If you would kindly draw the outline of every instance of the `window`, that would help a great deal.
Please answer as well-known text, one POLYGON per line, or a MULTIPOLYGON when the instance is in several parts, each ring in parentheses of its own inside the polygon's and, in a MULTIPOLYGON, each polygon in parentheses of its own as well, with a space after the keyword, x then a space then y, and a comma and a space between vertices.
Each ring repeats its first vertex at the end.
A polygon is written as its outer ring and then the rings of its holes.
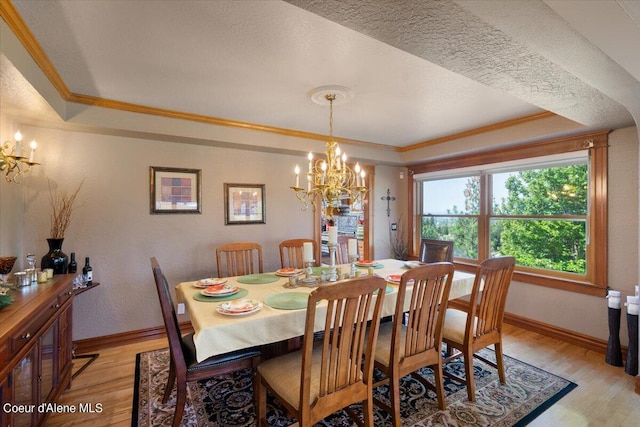
POLYGON ((572 138, 546 142, 543 148, 537 147, 526 156, 527 149, 507 150, 418 165, 412 168, 415 184, 415 222, 414 249, 421 238, 453 240, 455 261, 462 267, 475 265, 485 258, 503 255, 516 256, 516 280, 602 296, 606 287, 606 134, 599 133, 597 138, 572 138))

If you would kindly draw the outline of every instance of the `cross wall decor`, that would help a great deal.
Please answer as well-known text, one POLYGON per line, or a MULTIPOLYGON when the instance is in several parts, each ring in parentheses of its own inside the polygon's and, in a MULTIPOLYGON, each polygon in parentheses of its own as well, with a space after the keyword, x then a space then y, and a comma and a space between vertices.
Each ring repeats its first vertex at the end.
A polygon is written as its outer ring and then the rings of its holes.
POLYGON ((386 199, 387 203, 387 207, 386 211, 387 213, 387 217, 390 217, 391 210, 390 206, 390 202, 396 200, 396 197, 391 196, 390 193, 390 189, 387 189, 387 194, 385 198, 385 196, 381 197, 381 200, 385 201, 386 199))

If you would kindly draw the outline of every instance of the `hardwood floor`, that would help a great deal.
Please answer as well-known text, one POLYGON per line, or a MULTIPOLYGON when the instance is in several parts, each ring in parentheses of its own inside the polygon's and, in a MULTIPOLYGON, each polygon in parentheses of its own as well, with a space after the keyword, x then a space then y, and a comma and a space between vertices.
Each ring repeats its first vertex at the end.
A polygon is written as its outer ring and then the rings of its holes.
MULTIPOLYGON (((539 367, 577 383, 578 387, 545 412, 529 425, 536 427, 623 426, 635 426, 640 418, 640 395, 634 393, 635 377, 625 374, 624 368, 613 367, 605 363, 603 354, 592 351, 513 326, 505 325, 505 354, 539 367)), ((100 357, 73 381, 71 389, 64 392, 58 403, 77 407, 79 403, 92 403, 94 408, 98 403, 102 405, 102 413, 50 414, 45 426, 131 426, 131 410, 136 353, 168 346, 164 338, 111 348, 100 352, 100 357)))

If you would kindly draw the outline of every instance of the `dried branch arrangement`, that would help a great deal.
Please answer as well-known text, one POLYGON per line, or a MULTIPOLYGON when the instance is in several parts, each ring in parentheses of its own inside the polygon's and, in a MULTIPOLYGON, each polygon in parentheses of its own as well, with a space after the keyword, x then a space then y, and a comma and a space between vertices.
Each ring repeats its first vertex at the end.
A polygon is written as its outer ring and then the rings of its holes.
POLYGON ((391 227, 389 225, 390 242, 392 254, 395 259, 402 260, 407 260, 408 256, 408 241, 406 237, 406 230, 404 225, 404 221, 402 215, 398 218, 397 227, 397 231, 391 231, 391 227))
POLYGON ((50 217, 51 219, 51 227, 50 238, 64 238, 65 233, 70 223, 72 214, 75 209, 74 204, 77 196, 82 186, 83 182, 80 183, 76 190, 72 193, 63 192, 59 193, 51 187, 51 182, 49 182, 49 197, 52 210, 50 217))

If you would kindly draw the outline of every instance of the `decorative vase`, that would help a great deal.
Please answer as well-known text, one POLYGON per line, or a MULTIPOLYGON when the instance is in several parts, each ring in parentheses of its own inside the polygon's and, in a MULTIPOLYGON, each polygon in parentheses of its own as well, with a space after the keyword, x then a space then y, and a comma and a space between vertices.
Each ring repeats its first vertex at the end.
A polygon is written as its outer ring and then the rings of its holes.
POLYGON ((622 353, 619 335, 621 316, 621 309, 609 307, 608 312, 609 334, 610 332, 605 360, 607 364, 614 366, 623 366, 622 353))
POLYGON ((41 269, 52 268, 55 274, 66 274, 68 266, 68 256, 62 252, 61 248, 64 238, 48 238, 47 240, 49 247, 49 252, 42 257, 41 264, 41 269))
POLYGON ((627 350, 627 356, 625 368, 625 372, 630 375, 634 376, 638 376, 638 336, 639 316, 637 315, 627 313, 627 321, 629 338, 629 342, 627 350))

